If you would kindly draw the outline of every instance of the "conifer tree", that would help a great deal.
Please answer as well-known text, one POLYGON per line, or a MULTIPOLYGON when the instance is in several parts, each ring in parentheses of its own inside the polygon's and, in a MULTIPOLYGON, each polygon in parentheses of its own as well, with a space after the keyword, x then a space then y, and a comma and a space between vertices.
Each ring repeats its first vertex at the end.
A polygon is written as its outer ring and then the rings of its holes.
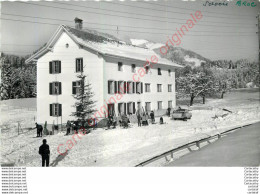
POLYGON ((95 101, 91 100, 94 95, 94 93, 90 90, 92 90, 91 85, 90 83, 86 83, 86 77, 88 77, 81 72, 77 77, 78 78, 80 83, 78 87, 77 85, 76 92, 77 93, 73 95, 73 96, 76 101, 73 107, 75 107, 76 111, 71 113, 73 117, 74 115, 77 119, 77 121, 81 121, 85 122, 89 119, 90 119, 95 110, 94 109, 95 101))

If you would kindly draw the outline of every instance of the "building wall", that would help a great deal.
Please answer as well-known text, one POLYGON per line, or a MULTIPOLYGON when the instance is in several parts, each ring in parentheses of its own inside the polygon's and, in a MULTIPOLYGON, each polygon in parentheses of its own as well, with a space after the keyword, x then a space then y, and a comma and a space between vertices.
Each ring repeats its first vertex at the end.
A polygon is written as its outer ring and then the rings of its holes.
POLYGON ((87 75, 87 81, 92 84, 92 90, 95 94, 93 100, 97 101, 96 107, 100 107, 103 100, 103 58, 94 53, 90 51, 88 52, 84 49, 79 48, 77 44, 64 32, 56 43, 52 52, 49 52, 40 58, 37 63, 37 122, 43 124, 46 120, 50 124, 56 124, 65 123, 69 120, 75 119, 70 114, 75 111, 75 107, 72 107, 75 101, 72 95, 72 82, 78 80, 77 75, 75 68, 75 58, 83 58, 84 74, 87 75), (54 81, 62 82, 62 95, 49 95, 49 83, 54 81), (50 116, 49 103, 58 103, 62 104, 62 117, 56 117, 50 116), (49 61, 53 60, 61 60, 61 73, 57 74, 49 74, 49 61), (70 44, 68 48, 66 48, 66 44, 70 44))
MULTIPOLYGON (((175 87, 175 69, 172 67, 158 64, 154 64, 149 73, 141 77, 138 72, 140 72, 139 68, 143 68, 144 63, 138 61, 130 60, 124 60, 116 58, 105 57, 106 64, 104 68, 104 85, 107 87, 104 87, 104 97, 109 104, 109 99, 118 95, 119 94, 108 94, 108 80, 123 81, 138 81, 143 82, 143 94, 126 94, 119 100, 116 99, 118 104, 119 103, 135 102, 137 110, 137 102, 140 101, 142 106, 145 108, 145 102, 151 102, 151 109, 157 112, 161 112, 168 108, 168 101, 172 100, 172 106, 174 107, 176 106, 175 87), (145 83, 151 83, 151 92, 147 93, 145 91, 145 83), (163 102, 161 111, 157 111, 157 104, 158 100, 163 102), (118 62, 123 62, 123 72, 118 71, 118 62), (132 72, 131 67, 132 63, 136 65, 136 74, 132 72), (162 92, 157 92, 157 84, 162 84, 162 92), (172 92, 168 92, 168 84, 172 84, 172 92), (158 69, 156 68, 161 68, 162 75, 158 75, 158 69), (168 75, 168 69, 172 70, 171 71, 171 76, 168 75)), ((115 111, 118 115, 118 107, 115 103, 115 111)), ((113 100, 110 101, 113 102, 113 100)))
MULTIPOLYGON (((93 51, 80 48, 66 33, 63 33, 55 44, 54 49, 38 59, 37 66, 37 122, 43 125, 46 120, 48 124, 60 124, 76 118, 71 116, 71 113, 75 111, 75 107, 73 107, 75 100, 72 95, 72 82, 78 80, 75 68, 75 62, 76 58, 83 58, 84 74, 88 76, 87 81, 92 84, 92 90, 94 94, 93 100, 97 102, 95 102, 97 113, 91 117, 104 117, 105 106, 113 96, 116 101, 115 106, 115 113, 118 114, 118 103, 122 103, 135 102, 136 109, 137 111, 137 102, 141 102, 141 106, 145 107, 145 102, 151 102, 151 110, 155 110, 157 113, 157 101, 163 101, 161 112, 168 108, 168 100, 173 102, 172 106, 175 107, 176 103, 175 96, 175 74, 174 67, 157 64, 154 65, 149 74, 145 74, 142 78, 139 74, 140 70, 139 69, 143 67, 143 63, 139 61, 107 57, 104 58, 93 51), (108 94, 108 80, 121 81, 137 81, 139 76, 140 82, 143 82, 143 94, 125 94, 119 99, 116 94, 108 94), (62 82, 62 95, 49 95, 49 83, 55 81, 62 82), (57 74, 49 74, 49 61, 53 60, 61 60, 61 73, 57 74), (57 103, 62 104, 62 116, 58 117, 50 116, 50 104, 57 103), (145 83, 151 83, 151 92, 146 94, 145 90, 145 83), (118 71, 118 62, 123 62, 123 72, 118 71), (157 84, 162 84, 163 88, 161 93, 157 93, 157 84), (136 74, 132 73, 131 67, 132 63, 136 65, 136 74), (168 84, 172 84, 172 92, 168 92, 168 84), (161 68, 162 75, 158 75, 157 68, 161 68), (171 69, 171 76, 168 75, 168 69, 171 69), (66 46, 68 44, 68 49, 66 46)), ((115 102, 111 100, 113 104, 115 102)))

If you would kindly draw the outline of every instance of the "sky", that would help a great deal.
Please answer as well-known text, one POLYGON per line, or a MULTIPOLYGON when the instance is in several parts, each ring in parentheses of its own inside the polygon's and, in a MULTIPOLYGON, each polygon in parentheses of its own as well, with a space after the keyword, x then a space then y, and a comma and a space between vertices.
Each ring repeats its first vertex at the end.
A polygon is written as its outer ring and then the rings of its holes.
POLYGON ((1 51, 9 54, 22 55, 30 54, 49 40, 60 24, 74 26, 74 18, 77 17, 83 19, 83 27, 111 34, 122 39, 142 39, 165 44, 168 39, 189 19, 194 15, 196 11, 201 11, 203 17, 182 37, 180 47, 193 51, 211 60, 217 60, 221 59, 232 60, 236 60, 244 58, 253 61, 258 59, 258 54, 259 42, 257 32, 259 28, 255 25, 259 22, 256 17, 259 11, 259 2, 255 1, 256 7, 236 5, 237 1, 223 1, 228 2, 228 6, 204 6, 206 1, 159 1, 148 1, 150 2, 138 1, 74 1, 34 2, 33 1, 23 2, 1 2, 1 40, 1 51))

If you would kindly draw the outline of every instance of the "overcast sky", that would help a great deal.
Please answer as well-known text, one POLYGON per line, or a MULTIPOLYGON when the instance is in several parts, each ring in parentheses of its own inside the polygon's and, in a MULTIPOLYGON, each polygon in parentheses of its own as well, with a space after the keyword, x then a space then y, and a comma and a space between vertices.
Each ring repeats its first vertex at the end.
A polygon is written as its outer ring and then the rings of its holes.
POLYGON ((252 60, 257 60, 259 43, 257 32, 258 30, 256 17, 259 9, 259 2, 256 7, 237 6, 235 1, 229 1, 228 6, 203 6, 206 1, 166 1, 132 2, 128 1, 124 2, 115 1, 109 2, 102 2, 86 1, 80 2, 68 1, 66 2, 2 2, 1 9, 1 51, 11 54, 22 55, 28 54, 35 50, 48 41, 60 24, 64 24, 74 26, 74 18, 77 17, 83 19, 83 27, 94 29, 111 34, 120 38, 124 38, 144 39, 155 42, 165 43, 172 34, 176 32, 187 20, 191 18, 190 14, 194 14, 197 10, 201 11, 203 16, 193 28, 182 38, 182 43, 178 46, 194 51, 203 56, 212 60, 223 59, 230 59, 235 60, 245 58, 252 60))

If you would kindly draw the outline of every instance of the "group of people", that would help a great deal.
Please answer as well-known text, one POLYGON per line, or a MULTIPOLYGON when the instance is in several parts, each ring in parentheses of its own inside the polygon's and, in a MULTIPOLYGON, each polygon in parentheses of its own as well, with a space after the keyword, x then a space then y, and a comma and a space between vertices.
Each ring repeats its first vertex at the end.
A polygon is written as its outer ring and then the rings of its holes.
POLYGON ((77 121, 69 121, 68 119, 66 126, 67 132, 66 130, 66 135, 69 135, 70 134, 72 130, 77 134, 79 130, 82 130, 83 133, 88 133, 90 127, 91 128, 95 128, 96 126, 96 121, 95 123, 91 123, 94 121, 90 120, 85 122, 77 121))

